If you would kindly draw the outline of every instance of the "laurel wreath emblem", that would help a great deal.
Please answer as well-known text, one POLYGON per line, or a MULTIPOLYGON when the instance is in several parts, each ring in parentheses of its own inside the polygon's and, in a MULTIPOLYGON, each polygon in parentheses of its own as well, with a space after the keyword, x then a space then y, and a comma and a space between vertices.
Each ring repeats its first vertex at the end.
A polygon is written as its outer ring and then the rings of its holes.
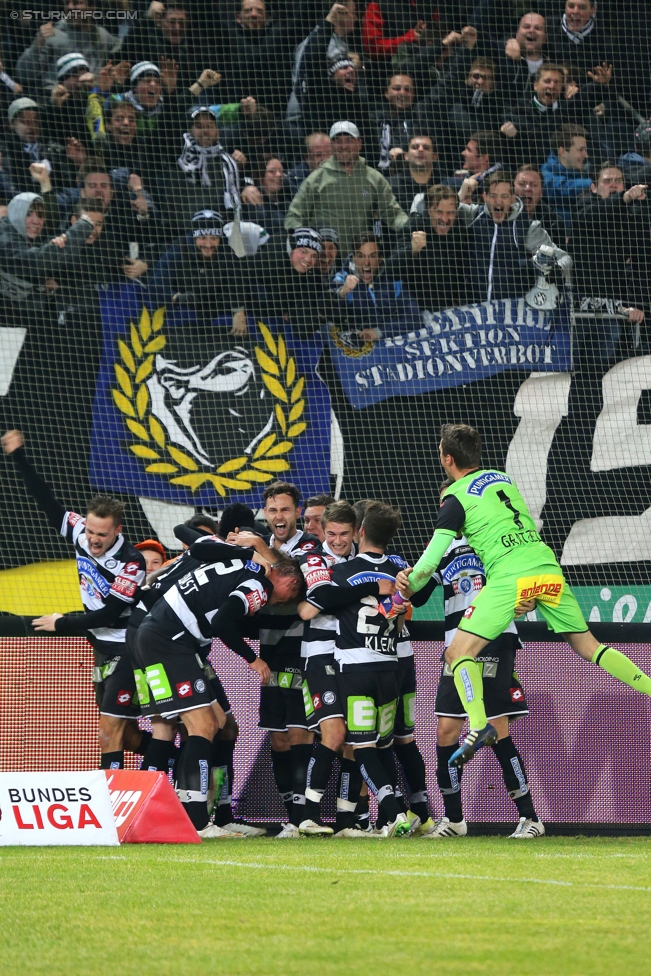
POLYGON ((354 346, 342 339, 341 334, 342 329, 332 326, 330 330, 330 334, 333 341, 337 348, 341 350, 343 354, 349 357, 358 358, 367 354, 373 350, 376 342, 370 341, 366 341, 359 346, 354 346))
POLYGON ((128 450, 144 463, 144 470, 149 474, 166 476, 171 484, 188 487, 193 493, 209 482, 222 498, 230 491, 244 491, 271 480, 291 468, 286 456, 292 449, 295 441, 308 427, 303 417, 305 406, 304 392, 305 378, 298 375, 295 359, 289 354, 283 336, 274 337, 263 323, 257 322, 266 349, 256 346, 254 350, 264 384, 274 398, 275 432, 271 432, 262 439, 251 455, 243 455, 227 461, 212 471, 202 470, 195 459, 169 442, 165 428, 152 413, 149 391, 146 382, 153 371, 155 355, 165 347, 167 341, 163 331, 165 308, 160 308, 151 316, 144 306, 137 325, 129 323, 128 339, 119 339, 117 344, 121 362, 114 363, 117 386, 111 389, 113 400, 127 427, 137 440, 128 445, 128 450))

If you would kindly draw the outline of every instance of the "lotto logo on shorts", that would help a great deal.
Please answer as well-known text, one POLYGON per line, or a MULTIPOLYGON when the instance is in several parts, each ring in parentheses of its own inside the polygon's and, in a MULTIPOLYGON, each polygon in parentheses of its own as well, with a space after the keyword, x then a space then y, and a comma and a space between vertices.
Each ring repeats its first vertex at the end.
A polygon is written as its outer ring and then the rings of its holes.
POLYGON ((192 696, 193 692, 191 682, 186 681, 176 684, 176 688, 178 697, 183 698, 192 696))
POLYGON ((321 698, 319 694, 312 695, 313 708, 316 710, 321 708, 322 706, 321 698))
POLYGON ((539 602, 553 606, 557 606, 560 602, 564 587, 564 579, 562 575, 552 574, 545 574, 538 576, 534 576, 517 579, 518 602, 534 599, 539 602))
POLYGON ((510 688, 510 697, 512 702, 515 703, 523 701, 524 697, 523 689, 519 688, 510 688))
POLYGON ((118 692, 117 699, 117 704, 125 706, 130 704, 132 699, 132 693, 126 690, 122 690, 118 692))

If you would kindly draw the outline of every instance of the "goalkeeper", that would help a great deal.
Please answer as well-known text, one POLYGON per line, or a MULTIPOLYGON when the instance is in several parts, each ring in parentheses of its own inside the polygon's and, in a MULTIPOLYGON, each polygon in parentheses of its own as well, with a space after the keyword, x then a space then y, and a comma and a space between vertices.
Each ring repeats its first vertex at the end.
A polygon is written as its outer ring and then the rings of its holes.
POLYGON ((621 652, 598 642, 588 629, 577 602, 566 581, 551 549, 542 542, 524 501, 512 479, 503 472, 480 468, 481 442, 480 433, 469 425, 442 425, 439 451, 442 466, 453 483, 446 491, 442 501, 433 538, 414 568, 400 571, 395 582, 403 598, 420 590, 436 570, 442 557, 458 531, 462 532, 485 566, 487 583, 465 612, 445 657, 453 673, 454 681, 469 718, 469 734, 449 760, 449 765, 460 766, 470 760, 481 746, 497 742, 497 731, 486 720, 481 672, 475 659, 485 646, 503 632, 515 615, 515 606, 522 601, 534 599, 549 627, 556 633, 562 633, 579 656, 598 665, 610 674, 642 693, 651 696, 651 679, 621 652))

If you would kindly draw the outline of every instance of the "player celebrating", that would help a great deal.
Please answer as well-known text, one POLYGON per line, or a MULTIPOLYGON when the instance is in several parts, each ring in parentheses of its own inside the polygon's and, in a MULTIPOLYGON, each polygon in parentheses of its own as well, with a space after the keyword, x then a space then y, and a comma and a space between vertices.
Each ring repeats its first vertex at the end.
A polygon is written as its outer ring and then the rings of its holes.
POLYGON ((477 595, 465 612, 456 634, 446 652, 446 661, 452 670, 455 685, 468 715, 470 730, 464 741, 449 759, 449 765, 458 766, 470 760, 481 746, 496 744, 498 737, 496 729, 486 719, 481 672, 475 660, 484 647, 502 633, 515 616, 515 607, 523 601, 534 598, 549 627, 556 633, 562 633, 579 656, 600 666, 610 674, 642 693, 651 696, 651 679, 621 652, 599 643, 589 630, 551 549, 542 542, 525 502, 513 481, 507 474, 490 469, 480 469, 481 439, 479 432, 468 425, 444 424, 441 429, 439 452, 442 466, 453 483, 447 490, 440 508, 434 535, 427 549, 414 568, 401 571, 396 582, 403 596, 421 589, 434 573, 452 540, 460 530, 481 560, 486 570, 487 584, 477 595))
POLYGON ((86 637, 93 647, 94 657, 93 680, 97 705, 100 711, 99 734, 102 769, 121 768, 124 764, 124 750, 141 751, 152 737, 138 728, 136 718, 140 714, 133 670, 125 650, 125 631, 130 612, 145 578, 145 557, 122 537, 122 502, 106 496, 95 496, 89 503, 86 517, 64 509, 27 458, 22 433, 11 429, 2 438, 3 451, 11 456, 29 491, 51 523, 75 549, 81 597, 85 612, 81 614, 52 613, 32 620, 34 631, 86 637))
POLYGON ((218 730, 218 722, 212 706, 214 695, 205 678, 203 663, 198 651, 207 640, 218 636, 232 649, 246 657, 252 653, 240 636, 239 623, 269 603, 278 604, 297 599, 302 587, 302 572, 292 560, 278 555, 275 566, 265 572, 259 564, 239 558, 208 563, 186 573, 158 601, 139 627, 136 644, 138 662, 145 675, 149 695, 141 694, 143 714, 158 714, 165 718, 180 714, 189 734, 178 763, 177 789, 190 819, 203 837, 223 836, 223 830, 209 825, 208 796, 212 742, 218 730))
MULTIPOLYGON (((544 826, 535 813, 522 758, 509 734, 509 722, 529 713, 524 691, 515 673, 516 650, 521 646, 515 625, 512 620, 504 632, 482 650, 478 659, 482 672, 486 709, 489 721, 498 731, 498 740, 493 749, 502 769, 505 785, 518 810, 520 821, 511 837, 517 839, 531 839, 544 835, 544 826)), ((445 664, 436 694, 435 713, 438 717, 437 730, 437 780, 443 799, 445 814, 425 836, 431 839, 465 836, 468 829, 463 815, 460 789, 462 769, 448 766, 448 760, 456 750, 466 714, 456 689, 449 665, 445 664)), ((448 548, 432 579, 443 587, 446 649, 451 642, 461 619, 477 593, 485 584, 484 567, 463 536, 458 535, 448 548)), ((521 607, 523 613, 534 609, 534 600, 521 607)), ((441 486, 442 494, 451 485, 447 479, 441 486)))

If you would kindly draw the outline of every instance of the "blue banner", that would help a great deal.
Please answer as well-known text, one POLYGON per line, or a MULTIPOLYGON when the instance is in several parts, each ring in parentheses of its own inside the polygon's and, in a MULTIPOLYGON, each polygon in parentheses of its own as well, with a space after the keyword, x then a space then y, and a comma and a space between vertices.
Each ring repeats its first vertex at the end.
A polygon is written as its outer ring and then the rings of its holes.
POLYGON ((93 488, 197 506, 215 506, 240 501, 257 508, 265 486, 278 478, 296 483, 303 497, 330 490, 330 439, 331 413, 329 392, 316 373, 321 343, 295 341, 281 323, 250 324, 246 337, 230 336, 231 320, 200 321, 190 310, 146 310, 143 286, 131 284, 108 286, 102 294, 103 351, 93 411, 90 475, 93 488))
POLYGON ((570 330, 560 314, 533 309, 522 299, 509 299, 444 310, 437 313, 423 312, 423 327, 418 331, 373 342, 362 342, 355 333, 332 328, 330 338, 332 355, 346 395, 353 407, 360 409, 394 396, 408 396, 468 384, 508 369, 561 372, 571 370, 570 330))

